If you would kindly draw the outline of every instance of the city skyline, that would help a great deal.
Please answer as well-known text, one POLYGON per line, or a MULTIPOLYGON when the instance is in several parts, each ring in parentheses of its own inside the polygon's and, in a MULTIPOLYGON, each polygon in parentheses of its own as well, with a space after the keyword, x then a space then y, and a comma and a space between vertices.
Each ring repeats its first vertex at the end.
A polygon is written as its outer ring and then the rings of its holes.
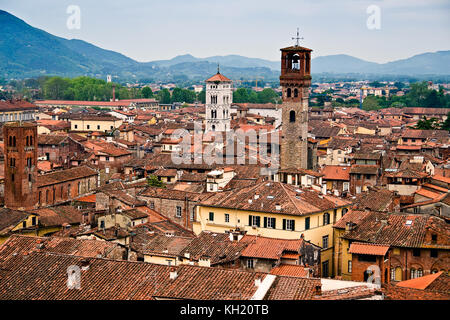
POLYGON ((127 3, 90 3, 86 1, 61 1, 56 4, 47 0, 40 1, 40 14, 36 16, 36 6, 31 6, 30 1, 21 0, 10 3, 0 0, 1 9, 8 11, 35 27, 64 38, 83 40, 106 49, 116 51, 140 62, 170 59, 178 55, 189 54, 201 58, 211 56, 233 54, 276 61, 279 57, 279 48, 294 44, 295 28, 300 27, 300 36, 304 38, 299 44, 313 49, 313 57, 337 54, 348 54, 364 60, 381 63, 407 58, 420 53, 446 50, 450 49, 450 41, 446 35, 450 23, 447 18, 450 11, 450 5, 447 1, 437 0, 425 2, 417 1, 348 1, 336 3, 326 0, 326 11, 323 2, 319 4, 311 1, 282 1, 276 4, 269 1, 222 2, 194 0, 187 3, 176 0, 165 4, 160 2, 135 0, 127 3), (80 8, 80 29, 67 27, 67 21, 71 15, 67 10, 72 4, 80 8), (375 5, 380 11, 379 29, 369 29, 367 21, 375 12, 367 9, 375 5))

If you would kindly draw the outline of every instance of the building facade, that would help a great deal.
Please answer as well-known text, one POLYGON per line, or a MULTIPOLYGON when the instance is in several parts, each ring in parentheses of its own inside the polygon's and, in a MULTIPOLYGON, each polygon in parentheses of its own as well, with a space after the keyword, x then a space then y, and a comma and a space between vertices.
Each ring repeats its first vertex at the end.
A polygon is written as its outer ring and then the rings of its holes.
POLYGON ((217 74, 206 80, 206 132, 211 131, 225 132, 230 130, 230 120, 231 118, 230 111, 232 100, 232 81, 221 74, 218 69, 217 74))

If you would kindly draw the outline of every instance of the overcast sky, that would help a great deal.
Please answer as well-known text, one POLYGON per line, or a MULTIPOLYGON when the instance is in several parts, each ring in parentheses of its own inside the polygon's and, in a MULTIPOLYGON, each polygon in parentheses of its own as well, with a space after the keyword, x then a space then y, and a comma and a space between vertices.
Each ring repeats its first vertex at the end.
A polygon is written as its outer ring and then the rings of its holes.
POLYGON ((197 57, 236 54, 273 60, 279 60, 279 48, 292 45, 297 26, 304 39, 301 44, 314 50, 313 57, 334 54, 347 54, 373 62, 385 62, 409 57, 416 54, 450 49, 450 0, 237 0, 48 0, 0 0, 0 8, 14 14, 31 25, 61 37, 81 39, 106 49, 117 51, 139 61, 169 59, 177 55, 189 53, 197 57), (69 16, 66 12, 68 5, 78 5, 81 11, 81 28, 69 30, 66 25, 69 16), (366 23, 370 15, 366 11, 371 4, 380 7, 380 29, 369 30, 366 23))

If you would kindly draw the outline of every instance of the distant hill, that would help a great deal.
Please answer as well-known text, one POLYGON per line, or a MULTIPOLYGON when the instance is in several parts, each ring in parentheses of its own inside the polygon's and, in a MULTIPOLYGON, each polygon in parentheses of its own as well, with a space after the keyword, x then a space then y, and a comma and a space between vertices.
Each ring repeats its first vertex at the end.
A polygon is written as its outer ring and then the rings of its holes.
MULTIPOLYGON (((152 78, 159 80, 187 79, 198 80, 203 80, 216 71, 218 62, 222 72, 232 79, 253 79, 262 77, 266 80, 277 80, 279 75, 280 62, 234 55, 218 56, 198 58, 188 54, 176 56, 172 59, 147 62, 138 62, 122 54, 101 48, 81 40, 70 40, 55 36, 44 31, 33 27, 8 12, 0 10, 0 77, 9 78, 16 78, 33 77, 43 75, 57 75, 70 77, 84 75, 104 78, 109 74, 124 79, 152 78)), ((443 75, 450 75, 450 51, 440 51, 435 53, 426 53, 414 56, 410 58, 383 64, 365 61, 345 54, 317 57, 312 60, 312 69, 313 75, 322 73, 339 74, 391 74, 414 75, 426 74, 443 75)))

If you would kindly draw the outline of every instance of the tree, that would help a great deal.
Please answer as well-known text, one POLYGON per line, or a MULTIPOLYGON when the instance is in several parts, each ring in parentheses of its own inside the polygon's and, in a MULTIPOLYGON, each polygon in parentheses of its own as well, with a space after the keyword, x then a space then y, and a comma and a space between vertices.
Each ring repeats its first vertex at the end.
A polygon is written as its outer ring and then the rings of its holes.
POLYGON ((184 96, 183 91, 182 89, 177 87, 172 92, 172 97, 171 102, 184 102, 184 96))
POLYGON ((447 117, 445 121, 442 124, 441 129, 445 130, 450 131, 450 111, 448 114, 447 112, 447 117))
POLYGON ((165 188, 165 184, 161 181, 154 175, 151 175, 147 177, 147 185, 150 186, 156 187, 165 188))
POLYGON ((249 102, 249 96, 248 92, 246 88, 240 88, 233 92, 233 102, 238 103, 244 103, 249 102))
POLYGON ((279 96, 277 92, 270 88, 267 88, 258 93, 258 102, 261 103, 273 103, 279 100, 279 96))
POLYGON ((64 99, 64 95, 65 91, 69 88, 70 84, 70 82, 68 79, 64 79, 60 77, 52 77, 45 82, 44 89, 44 95, 46 99, 54 99, 52 100, 64 99))
POLYGON ((144 98, 149 99, 147 98, 151 98, 153 97, 153 93, 151 89, 151 88, 146 86, 142 90, 142 94, 144 98))
POLYGON ((419 120, 414 128, 416 129, 423 130, 435 130, 440 129, 440 127, 438 123, 438 119, 436 118, 427 119, 425 115, 422 120, 419 120))
POLYGON ((379 107, 378 101, 375 96, 369 95, 364 99, 362 107, 364 108, 362 109, 368 111, 372 110, 376 110, 380 108, 379 107))
POLYGON ((167 104, 171 103, 171 96, 169 90, 165 88, 159 91, 157 96, 158 98, 159 103, 163 104, 167 104))
POLYGON ((206 104, 206 92, 207 91, 203 90, 197 94, 197 100, 204 104, 205 102, 206 104))

